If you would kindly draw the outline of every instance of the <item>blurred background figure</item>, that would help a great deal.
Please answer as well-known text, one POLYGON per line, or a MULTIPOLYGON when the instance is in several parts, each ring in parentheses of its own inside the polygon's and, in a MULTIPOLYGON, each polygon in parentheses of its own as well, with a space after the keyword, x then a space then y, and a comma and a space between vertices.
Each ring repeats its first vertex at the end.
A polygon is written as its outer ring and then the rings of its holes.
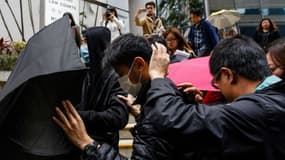
POLYGON ((163 33, 163 38, 166 40, 168 49, 169 49, 171 63, 179 62, 183 60, 188 60, 186 59, 194 58, 195 56, 194 52, 190 46, 187 42, 185 38, 181 35, 179 30, 176 28, 171 28, 169 29, 163 33))
POLYGON ((81 44, 81 39, 80 28, 75 22, 73 16, 70 12, 66 12, 62 15, 64 16, 68 16, 70 21, 70 23, 74 36, 75 41, 77 46, 78 46, 79 49, 81 44))
POLYGON ((283 79, 285 79, 285 43, 285 38, 281 38, 273 42, 272 43, 271 47, 269 47, 266 57, 267 59, 268 65, 273 75, 275 75, 283 79))
POLYGON ((279 38, 280 38, 280 34, 279 33, 278 28, 274 22, 269 18, 263 18, 260 22, 256 29, 256 31, 254 35, 253 36, 254 40, 263 48, 266 53, 268 48, 268 47, 270 43, 279 38))
POLYGON ((139 8, 136 12, 135 16, 135 20, 136 26, 141 26, 143 31, 143 36, 148 37, 152 34, 155 34, 162 35, 162 34, 165 30, 161 19, 159 18, 161 17, 156 16, 155 12, 155 8, 156 8, 155 2, 151 1, 145 4, 145 8, 139 8), (146 12, 146 14, 144 17, 140 19, 139 17, 141 13, 146 12))
POLYGON ((105 13, 103 13, 101 22, 100 23, 101 26, 104 26, 108 28, 111 32, 111 41, 113 40, 122 34, 122 32, 121 30, 125 27, 123 21, 120 20, 118 16, 117 11, 115 7, 110 7, 109 9, 108 7, 105 13))
POLYGON ((90 61, 89 57, 89 53, 88 48, 86 36, 86 30, 82 30, 82 36, 80 50, 80 55, 82 62, 86 64, 87 65, 88 65, 90 61))
POLYGON ((208 56, 216 45, 217 45, 220 39, 218 32, 218 29, 209 22, 203 18, 202 17, 202 12, 199 8, 194 8, 190 10, 190 14, 189 17, 193 24, 194 25, 190 26, 190 30, 188 36, 188 40, 195 53, 198 57, 208 56))
POLYGON ((227 31, 223 31, 222 33, 222 37, 223 39, 232 37, 238 34, 238 31, 237 33, 236 28, 232 28, 234 27, 231 28, 227 31))

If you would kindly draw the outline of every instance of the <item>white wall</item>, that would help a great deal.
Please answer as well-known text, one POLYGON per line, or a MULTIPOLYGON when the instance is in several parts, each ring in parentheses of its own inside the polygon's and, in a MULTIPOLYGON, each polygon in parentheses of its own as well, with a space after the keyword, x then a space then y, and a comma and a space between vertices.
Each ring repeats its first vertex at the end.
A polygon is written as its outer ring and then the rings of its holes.
MULTIPOLYGON (((16 24, 8 7, 5 1, 4 0, 0 0, 0 8, 3 14, 5 20, 10 30, 13 39, 16 40, 22 40, 21 35, 17 28, 16 24)), ((30 16, 28 8, 28 2, 27 0, 23 0, 23 8, 24 28, 24 33, 26 41, 28 39, 34 34, 33 31, 30 19, 30 16)), ((32 4, 33 10, 32 9, 33 15, 33 16, 35 31, 36 33, 39 29, 40 9, 40 1, 36 0, 32 0, 32 4)), ((19 0, 9 0, 10 5, 15 14, 17 20, 21 28, 20 8, 19 0)), ((0 20, 0 37, 4 37, 6 39, 10 39, 7 31, 4 26, 2 19, 1 17, 0 20)))
MULTIPOLYGON (((97 0, 104 3, 108 2, 110 5, 115 6, 123 10, 118 9, 118 13, 120 17, 125 23, 126 27, 123 32, 130 32, 131 30, 130 26, 134 24, 133 20, 128 19, 134 16, 130 16, 130 12, 134 13, 134 11, 129 10, 132 8, 143 7, 145 2, 138 0, 97 0), (141 3, 141 5, 137 5, 136 3, 141 3), (131 3, 134 6, 130 6, 131 3), (132 24, 130 25, 130 21, 132 24)), ((12 36, 13 40, 22 40, 21 35, 17 28, 10 11, 5 1, 4 0, 0 0, 0 8, 3 14, 12 36)), ((93 4, 89 9, 90 13, 87 13, 87 19, 84 20, 87 26, 90 27, 95 25, 99 25, 99 22, 101 18, 102 13, 105 12, 105 8, 101 7, 96 7, 98 6, 93 4), (97 18, 95 17, 97 12, 97 18), (97 20, 95 24, 95 19, 97 20), (97 11, 98 8, 98 13, 97 11)), ((23 4, 24 31, 26 41, 34 34, 31 23, 29 11, 28 0, 22 0, 23 4)), ((31 0, 33 9, 32 11, 33 13, 32 18, 33 16, 35 32, 38 32, 40 29, 40 22, 43 16, 41 7, 40 2, 44 0, 31 0)), ((21 28, 20 7, 19 0, 8 0, 14 12, 20 26, 21 28)), ((7 31, 5 28, 1 16, 0 18, 0 38, 3 37, 7 40, 10 39, 7 31)), ((79 0, 80 11, 82 8, 83 0, 79 0)), ((58 1, 65 1, 63 0, 55 0, 58 1)))

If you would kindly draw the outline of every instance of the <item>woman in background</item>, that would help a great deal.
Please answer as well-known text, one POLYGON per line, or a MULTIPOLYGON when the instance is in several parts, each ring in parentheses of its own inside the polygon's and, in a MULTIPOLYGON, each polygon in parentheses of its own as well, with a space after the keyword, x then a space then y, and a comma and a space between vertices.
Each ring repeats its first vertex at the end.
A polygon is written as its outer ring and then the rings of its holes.
POLYGON ((163 33, 163 38, 166 40, 168 49, 169 49, 171 57, 170 56, 171 63, 179 62, 181 61, 196 57, 192 49, 185 39, 180 33, 180 31, 176 28, 171 28, 169 29, 163 33))
POLYGON ((266 55, 268 65, 273 75, 275 75, 281 78, 281 79, 285 79, 285 43, 285 38, 281 38, 273 42, 266 55))
POLYGON ((278 28, 274 22, 269 18, 263 18, 260 22, 253 37, 256 42, 263 48, 266 53, 268 49, 270 43, 279 38, 280 38, 280 34, 279 33, 278 28))
POLYGON ((99 25, 107 27, 111 32, 111 41, 113 40, 122 34, 122 29, 124 28, 124 24, 123 23, 118 17, 118 15, 115 7, 111 7, 106 10, 106 12, 102 15, 102 19, 99 25))

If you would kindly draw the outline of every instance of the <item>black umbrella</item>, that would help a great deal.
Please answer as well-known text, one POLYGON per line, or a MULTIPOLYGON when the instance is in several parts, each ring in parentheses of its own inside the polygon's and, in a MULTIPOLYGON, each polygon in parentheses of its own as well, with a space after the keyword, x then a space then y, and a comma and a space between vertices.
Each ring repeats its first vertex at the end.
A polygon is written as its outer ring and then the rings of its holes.
MULTIPOLYGON (((20 55, 13 70, 0 94, 0 121, 1 137, 14 144, 26 152, 34 155, 49 156, 65 154, 71 152, 72 146, 69 142, 66 137, 56 124, 50 119, 54 115, 55 107, 60 105, 60 101, 64 99, 69 99, 75 104, 79 102, 83 73, 84 75, 85 66, 80 59, 77 47, 74 40, 68 17, 65 16, 41 30, 30 39, 25 48, 20 55)), ((0 142, 0 146, 4 148, 5 143, 0 142)))

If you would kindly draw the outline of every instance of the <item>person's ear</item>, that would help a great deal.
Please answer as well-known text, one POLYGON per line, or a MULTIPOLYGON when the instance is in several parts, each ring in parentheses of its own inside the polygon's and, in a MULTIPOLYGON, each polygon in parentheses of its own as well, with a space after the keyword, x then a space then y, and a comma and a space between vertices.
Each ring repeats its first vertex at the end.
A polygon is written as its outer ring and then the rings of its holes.
POLYGON ((237 79, 237 77, 235 72, 230 69, 226 67, 222 67, 221 70, 221 76, 225 76, 225 77, 227 80, 228 81, 232 84, 235 84, 237 81, 236 77, 237 79))
POLYGON ((134 65, 133 68, 139 71, 143 71, 146 66, 146 63, 142 57, 135 57, 134 61, 134 65))

